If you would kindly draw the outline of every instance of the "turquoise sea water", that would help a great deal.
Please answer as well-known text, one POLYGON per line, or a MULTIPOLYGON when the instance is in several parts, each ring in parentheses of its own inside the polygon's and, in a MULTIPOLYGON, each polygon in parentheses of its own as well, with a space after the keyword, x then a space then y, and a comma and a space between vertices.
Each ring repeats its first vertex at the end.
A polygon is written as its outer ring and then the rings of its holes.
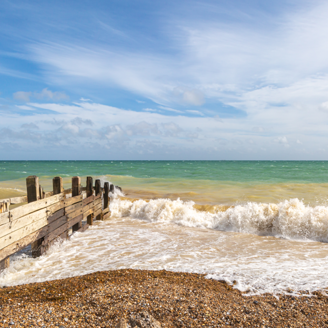
POLYGON ((37 175, 41 177, 52 177, 57 176, 68 177, 77 175, 82 176, 99 176, 104 175, 127 176, 138 178, 146 178, 200 180, 241 182, 278 183, 292 182, 297 183, 328 183, 328 161, 0 161, 0 181, 20 179, 30 175, 37 175))

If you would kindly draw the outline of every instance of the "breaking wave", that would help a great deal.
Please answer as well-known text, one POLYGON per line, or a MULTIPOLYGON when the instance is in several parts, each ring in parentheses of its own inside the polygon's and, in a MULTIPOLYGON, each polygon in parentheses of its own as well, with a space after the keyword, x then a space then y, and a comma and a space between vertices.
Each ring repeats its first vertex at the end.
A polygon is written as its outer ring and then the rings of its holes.
POLYGON ((159 199, 146 201, 144 200, 137 200, 133 201, 116 198, 110 203, 110 209, 113 217, 128 217, 144 220, 150 222, 161 222, 174 223, 182 226, 203 228, 254 234, 264 236, 274 236, 288 239, 303 240, 310 240, 324 242, 328 242, 328 207, 324 206, 318 206, 314 207, 308 206, 298 199, 286 200, 277 204, 272 204, 249 202, 243 205, 229 206, 214 206, 203 211, 198 209, 194 202, 190 201, 186 202, 181 200, 159 199))

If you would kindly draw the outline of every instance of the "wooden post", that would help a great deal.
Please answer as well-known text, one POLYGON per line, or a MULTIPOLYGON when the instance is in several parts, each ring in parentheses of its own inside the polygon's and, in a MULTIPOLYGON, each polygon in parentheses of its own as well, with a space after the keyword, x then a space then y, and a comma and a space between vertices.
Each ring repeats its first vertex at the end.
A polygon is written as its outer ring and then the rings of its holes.
POLYGON ((56 177, 54 178, 53 179, 53 195, 59 194, 63 192, 64 188, 63 187, 63 182, 61 177, 56 177))
MULTIPOLYGON (((59 194, 63 192, 64 190, 63 185, 63 181, 61 177, 56 177, 54 178, 53 179, 53 195, 59 194)), ((68 231, 66 231, 60 235, 60 238, 63 239, 68 239, 68 231)))
POLYGON ((103 209, 107 209, 109 205, 109 182, 105 182, 104 185, 104 198, 103 209))
MULTIPOLYGON (((96 179, 95 182, 95 196, 97 196, 101 194, 101 184, 100 179, 96 179)), ((95 219, 96 220, 101 220, 102 216, 100 213, 95 219)))
MULTIPOLYGON (((1 261, 0 262, 0 272, 5 269, 9 267, 10 265, 10 258, 9 256, 1 261)), ((9 211, 9 207, 10 203, 6 202, 2 202, 4 203, 0 203, 0 213, 4 213, 9 211)))
MULTIPOLYGON (((72 197, 74 197, 80 195, 81 191, 81 178, 78 176, 76 176, 72 178, 72 197)), ((72 230, 73 232, 78 231, 81 227, 82 229, 82 221, 79 222, 72 226, 72 230)))
POLYGON ((44 197, 44 193, 43 189, 41 185, 39 185, 39 199, 43 199, 44 197))
POLYGON ((114 186, 112 183, 110 186, 110 192, 113 193, 114 193, 114 186))
MULTIPOLYGON (((37 176, 30 176, 26 178, 27 192, 27 197, 28 203, 36 201, 41 198, 40 197, 39 191, 40 192, 39 180, 37 176)), ((41 255, 42 255, 42 250, 41 248, 44 238, 42 238, 35 241, 31 244, 32 252, 32 257, 37 257, 41 255)))
POLYGON ((95 182, 95 194, 96 196, 100 194, 101 190, 101 184, 100 179, 96 179, 95 182))
POLYGON ((91 177, 87 177, 86 185, 86 189, 87 197, 89 197, 93 195, 93 178, 91 177))
MULTIPOLYGON (((91 177, 87 177, 86 185, 86 189, 87 197, 89 197, 93 195, 93 178, 91 177)), ((89 225, 93 225, 93 214, 91 214, 87 216, 87 224, 89 225)))
POLYGON ((27 193, 27 197, 28 203, 35 201, 39 199, 39 180, 37 176, 30 176, 26 178, 27 193))

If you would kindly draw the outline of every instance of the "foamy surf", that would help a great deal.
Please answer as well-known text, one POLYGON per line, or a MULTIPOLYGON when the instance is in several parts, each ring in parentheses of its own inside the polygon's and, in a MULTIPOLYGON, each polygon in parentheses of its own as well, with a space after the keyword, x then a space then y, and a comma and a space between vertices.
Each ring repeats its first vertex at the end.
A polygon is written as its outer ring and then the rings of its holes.
POLYGON ((45 254, 39 258, 18 256, 4 273, 0 274, 0 285, 13 285, 57 279, 81 275, 104 270, 114 270, 126 268, 152 270, 159 270, 163 269, 172 271, 204 273, 209 278, 224 280, 232 284, 247 295, 267 293, 282 294, 289 293, 296 295, 303 293, 310 295, 313 291, 322 290, 328 286, 327 272, 328 260, 328 244, 314 242, 308 243, 271 237, 198 228, 191 228, 170 223, 152 222, 126 217, 115 218, 106 222, 100 222, 83 233, 74 234, 71 239, 53 247, 45 254))
POLYGON ((110 205, 110 209, 113 217, 130 217, 143 220, 150 222, 161 222, 172 223, 188 227, 204 228, 225 231, 229 231, 247 233, 265 236, 272 236, 298 240, 308 240, 324 242, 328 242, 328 206, 319 206, 313 207, 306 205, 298 199, 286 200, 277 204, 270 204, 250 202, 240 205, 233 206, 226 208, 221 206, 213 207, 211 212, 198 210, 194 207, 195 203, 191 201, 187 202, 181 200, 159 199, 146 201, 142 200, 133 201, 116 198, 110 205))

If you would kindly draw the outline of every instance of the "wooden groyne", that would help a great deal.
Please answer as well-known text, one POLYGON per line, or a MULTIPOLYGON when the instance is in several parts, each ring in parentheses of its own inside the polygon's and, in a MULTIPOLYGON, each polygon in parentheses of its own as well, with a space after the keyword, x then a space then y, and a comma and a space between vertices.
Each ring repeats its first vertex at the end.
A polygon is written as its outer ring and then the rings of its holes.
POLYGON ((62 178, 56 176, 53 180, 53 191, 45 192, 39 183, 38 176, 30 176, 26 178, 27 196, 4 199, 0 200, 0 270, 2 270, 10 265, 10 256, 30 245, 32 250, 32 256, 37 257, 43 254, 57 239, 68 239, 71 233, 84 231, 92 224, 94 220, 104 220, 110 217, 109 206, 109 193, 114 191, 114 186, 105 181, 103 189, 101 186, 100 180, 96 178, 94 186, 92 177, 86 177, 86 187, 81 187, 81 178, 77 176, 72 178, 72 188, 64 190, 62 178), (10 205, 22 204, 10 210, 10 205))

